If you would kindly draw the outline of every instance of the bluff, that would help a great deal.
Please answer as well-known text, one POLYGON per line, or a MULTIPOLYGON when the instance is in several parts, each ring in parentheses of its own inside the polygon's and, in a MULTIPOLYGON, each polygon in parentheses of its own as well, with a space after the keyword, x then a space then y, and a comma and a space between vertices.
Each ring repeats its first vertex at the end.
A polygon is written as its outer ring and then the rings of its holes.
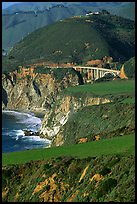
POLYGON ((57 98, 56 102, 54 107, 46 113, 41 126, 40 131, 41 136, 46 138, 51 139, 54 144, 54 145, 58 146, 63 145, 65 140, 65 135, 61 133, 63 132, 61 130, 70 118, 78 111, 84 107, 89 106, 97 105, 110 102, 112 100, 105 98, 90 96, 80 97, 68 95, 65 96, 59 95, 57 98))
POLYGON ((78 86, 77 85, 81 83, 79 74, 71 68, 57 69, 51 68, 53 69, 46 69, 44 74, 39 73, 27 75, 22 75, 21 73, 13 72, 9 74, 2 74, 2 109, 11 109, 23 111, 41 111, 45 114, 39 133, 41 137, 50 139, 52 141, 51 145, 60 146, 64 144, 68 144, 91 141, 103 138, 108 138, 120 135, 128 134, 134 132, 135 127, 134 118, 135 116, 133 103, 129 104, 118 102, 129 97, 129 100, 133 100, 132 95, 134 95, 133 90, 133 81, 129 82, 117 80, 107 83, 102 83, 103 91, 106 90, 107 95, 103 95, 97 94, 98 90, 98 84, 78 86), (125 93, 123 96, 118 94, 120 86, 122 88, 120 92, 123 91, 123 86, 128 88, 130 92, 125 93), (111 91, 117 93, 115 96, 109 95, 109 86, 112 86, 111 91), (70 88, 70 92, 67 91, 69 86, 70 88), (72 87, 73 87, 74 93, 72 93, 72 87), (131 90, 129 89, 131 85, 131 90))
POLYGON ((51 109, 54 103, 59 92, 65 88, 76 85, 79 83, 79 79, 77 74, 74 70, 70 69, 53 70, 47 69, 47 73, 43 74, 38 73, 34 78, 30 75, 28 75, 24 76, 13 72, 8 74, 2 74, 2 108, 5 109, 28 110, 33 111, 45 111, 51 109))
POLYGON ((66 88, 78 85, 81 81, 80 82, 81 78, 78 73, 74 70, 70 68, 58 69, 47 69, 45 74, 38 73, 34 75, 34 73, 26 76, 22 73, 12 72, 8 74, 2 74, 2 109, 12 109, 22 111, 43 111, 45 114, 42 125, 39 132, 40 132, 41 137, 47 138, 52 140, 56 146, 62 145, 64 142, 64 138, 59 133, 61 129, 65 124, 68 120, 68 118, 83 107, 91 105, 96 105, 104 103, 110 102, 110 100, 105 98, 97 97, 89 95, 85 95, 80 97, 78 96, 72 96, 68 94, 64 94, 63 90, 66 88))

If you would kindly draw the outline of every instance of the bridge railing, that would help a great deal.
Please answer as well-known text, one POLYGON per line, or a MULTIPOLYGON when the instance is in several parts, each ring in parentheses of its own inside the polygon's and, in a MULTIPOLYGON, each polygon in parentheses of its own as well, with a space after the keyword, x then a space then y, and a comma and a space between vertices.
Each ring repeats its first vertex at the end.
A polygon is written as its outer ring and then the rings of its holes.
POLYGON ((77 66, 73 66, 74 69, 80 68, 83 69, 90 69, 97 70, 110 72, 119 73, 120 71, 119 70, 109 69, 105 68, 93 67, 77 66))

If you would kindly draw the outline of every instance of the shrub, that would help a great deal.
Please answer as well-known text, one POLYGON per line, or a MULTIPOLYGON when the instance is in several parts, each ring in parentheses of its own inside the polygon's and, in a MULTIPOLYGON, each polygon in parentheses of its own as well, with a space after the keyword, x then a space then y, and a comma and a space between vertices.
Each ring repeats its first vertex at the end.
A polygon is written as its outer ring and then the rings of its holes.
POLYGON ((101 182, 97 193, 97 197, 98 199, 103 196, 110 191, 111 191, 111 189, 115 187, 117 184, 117 180, 112 178, 110 178, 106 180, 101 182))
POLYGON ((104 167, 100 172, 100 174, 104 176, 105 175, 111 172, 111 169, 107 167, 104 167))
POLYGON ((77 178, 77 175, 81 172, 81 168, 79 167, 77 163, 72 162, 69 166, 68 171, 70 175, 70 176, 75 177, 76 176, 77 178))

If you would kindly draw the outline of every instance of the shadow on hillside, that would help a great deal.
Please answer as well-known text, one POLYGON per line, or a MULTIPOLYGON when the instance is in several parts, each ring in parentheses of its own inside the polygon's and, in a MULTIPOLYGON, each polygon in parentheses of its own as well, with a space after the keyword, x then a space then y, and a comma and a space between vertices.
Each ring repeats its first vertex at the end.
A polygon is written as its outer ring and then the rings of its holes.
POLYGON ((78 77, 78 81, 79 85, 84 85, 83 77, 82 76, 79 71, 76 71, 73 67, 73 69, 77 75, 78 77))

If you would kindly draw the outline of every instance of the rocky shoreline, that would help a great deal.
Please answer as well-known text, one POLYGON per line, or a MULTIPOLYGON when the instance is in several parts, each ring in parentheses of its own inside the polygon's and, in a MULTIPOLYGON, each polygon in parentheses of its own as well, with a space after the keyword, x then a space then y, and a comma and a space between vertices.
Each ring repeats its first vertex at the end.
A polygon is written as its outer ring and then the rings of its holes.
MULTIPOLYGON (((11 111, 16 112, 29 114, 40 119, 42 121, 43 121, 45 114, 44 109, 42 112, 42 110, 40 111, 36 110, 32 109, 34 110, 15 109, 9 109, 6 108, 2 109, 2 112, 8 111, 6 112, 11 111)), ((29 129, 23 129, 22 131, 24 132, 24 136, 37 136, 44 139, 48 139, 50 142, 50 139, 46 138, 45 138, 41 135, 39 130, 41 129, 39 127, 38 131, 33 131, 29 129)))

